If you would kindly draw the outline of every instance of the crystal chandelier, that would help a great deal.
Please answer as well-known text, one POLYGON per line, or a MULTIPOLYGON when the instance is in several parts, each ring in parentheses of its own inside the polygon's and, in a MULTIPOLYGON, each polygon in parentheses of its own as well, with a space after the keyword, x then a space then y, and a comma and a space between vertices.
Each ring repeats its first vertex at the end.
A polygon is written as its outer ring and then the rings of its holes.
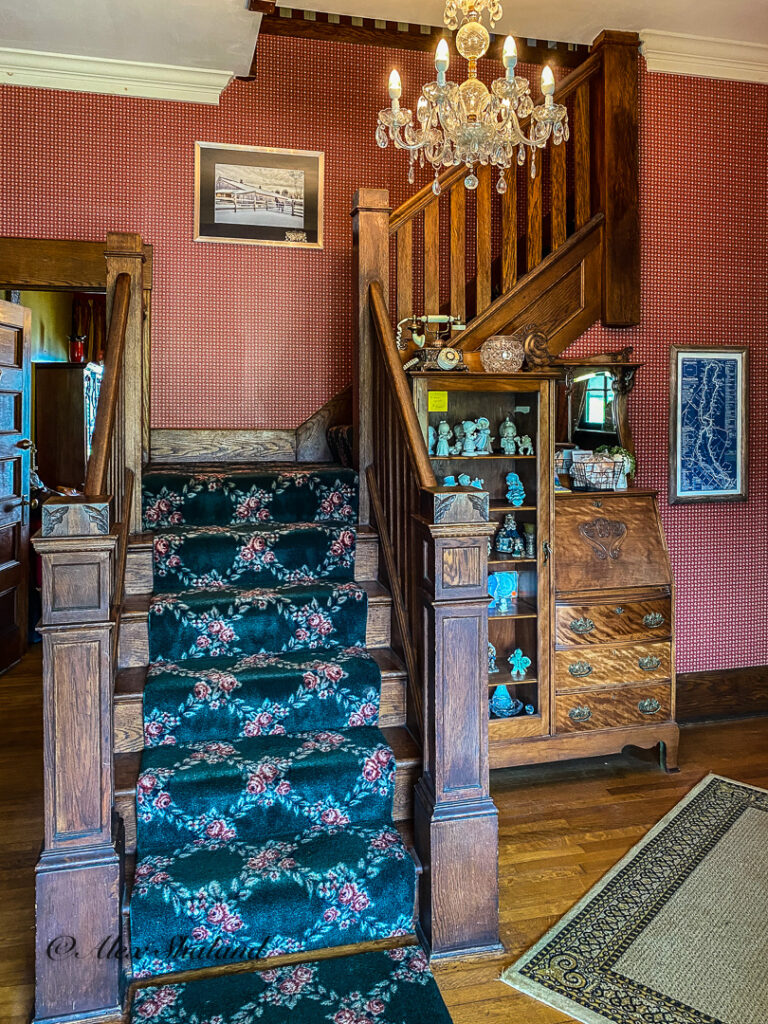
POLYGON ((414 127, 412 111, 400 106, 401 81, 397 70, 393 70, 389 82, 390 107, 379 112, 375 141, 385 149, 391 139, 397 149, 406 150, 410 156, 408 179, 413 184, 415 163, 429 162, 435 171, 434 193, 440 195, 439 173, 441 169, 466 164, 465 187, 475 189, 479 184, 474 165, 492 165, 500 169, 496 190, 501 195, 507 191, 505 172, 517 158, 518 165, 524 165, 527 146, 531 153, 531 177, 536 175, 536 151, 544 148, 550 137, 557 146, 569 138, 567 109, 553 101, 554 77, 549 65, 542 70, 541 88, 545 103, 534 107, 528 80, 514 74, 517 58, 515 41, 510 34, 502 47, 505 77, 496 79, 489 90, 477 77, 477 62, 487 53, 491 35, 481 19, 486 12, 491 30, 502 15, 500 0, 446 0, 444 22, 450 30, 458 29, 455 41, 458 52, 468 61, 468 77, 461 85, 448 81, 449 49, 445 38, 438 43, 435 59, 437 79, 423 86, 416 112, 419 127, 414 127), (527 136, 519 123, 530 117, 530 130, 527 136))

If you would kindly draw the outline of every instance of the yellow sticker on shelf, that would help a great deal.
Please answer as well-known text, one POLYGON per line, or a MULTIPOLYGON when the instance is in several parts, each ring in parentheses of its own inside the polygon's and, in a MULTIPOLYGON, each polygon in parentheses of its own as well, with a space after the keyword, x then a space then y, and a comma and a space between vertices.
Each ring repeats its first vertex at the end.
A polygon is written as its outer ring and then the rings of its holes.
POLYGON ((448 391, 430 391, 428 397, 428 411, 433 412, 448 412, 448 391))

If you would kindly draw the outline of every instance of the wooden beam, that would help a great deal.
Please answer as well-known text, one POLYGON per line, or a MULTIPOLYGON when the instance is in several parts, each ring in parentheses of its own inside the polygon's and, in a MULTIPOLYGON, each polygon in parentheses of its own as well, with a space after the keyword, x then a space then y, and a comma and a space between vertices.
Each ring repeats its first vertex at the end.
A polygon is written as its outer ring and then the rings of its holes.
MULTIPOLYGON (((105 291, 107 278, 104 254, 104 241, 88 241, 11 237, 0 237, 0 289, 105 291)), ((143 251, 143 290, 152 289, 152 246, 144 244, 143 251)))

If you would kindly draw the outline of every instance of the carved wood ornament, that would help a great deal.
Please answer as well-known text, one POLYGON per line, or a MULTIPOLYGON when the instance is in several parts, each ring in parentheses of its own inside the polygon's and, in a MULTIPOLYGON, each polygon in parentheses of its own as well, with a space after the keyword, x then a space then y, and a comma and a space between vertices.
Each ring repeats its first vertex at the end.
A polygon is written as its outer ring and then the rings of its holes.
POLYGON ((620 549, 627 535, 627 527, 625 523, 617 520, 610 520, 603 517, 599 517, 591 521, 579 525, 579 533, 591 547, 595 556, 600 560, 612 559, 617 560, 620 556, 620 549))

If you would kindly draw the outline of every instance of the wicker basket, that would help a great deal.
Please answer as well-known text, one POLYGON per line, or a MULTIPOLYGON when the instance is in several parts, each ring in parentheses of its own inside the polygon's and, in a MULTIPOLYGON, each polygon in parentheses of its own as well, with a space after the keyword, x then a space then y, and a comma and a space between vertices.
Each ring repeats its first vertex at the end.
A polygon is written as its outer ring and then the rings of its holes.
POLYGON ((616 490, 623 472, 623 461, 606 458, 595 457, 572 463, 571 472, 574 490, 616 490))

